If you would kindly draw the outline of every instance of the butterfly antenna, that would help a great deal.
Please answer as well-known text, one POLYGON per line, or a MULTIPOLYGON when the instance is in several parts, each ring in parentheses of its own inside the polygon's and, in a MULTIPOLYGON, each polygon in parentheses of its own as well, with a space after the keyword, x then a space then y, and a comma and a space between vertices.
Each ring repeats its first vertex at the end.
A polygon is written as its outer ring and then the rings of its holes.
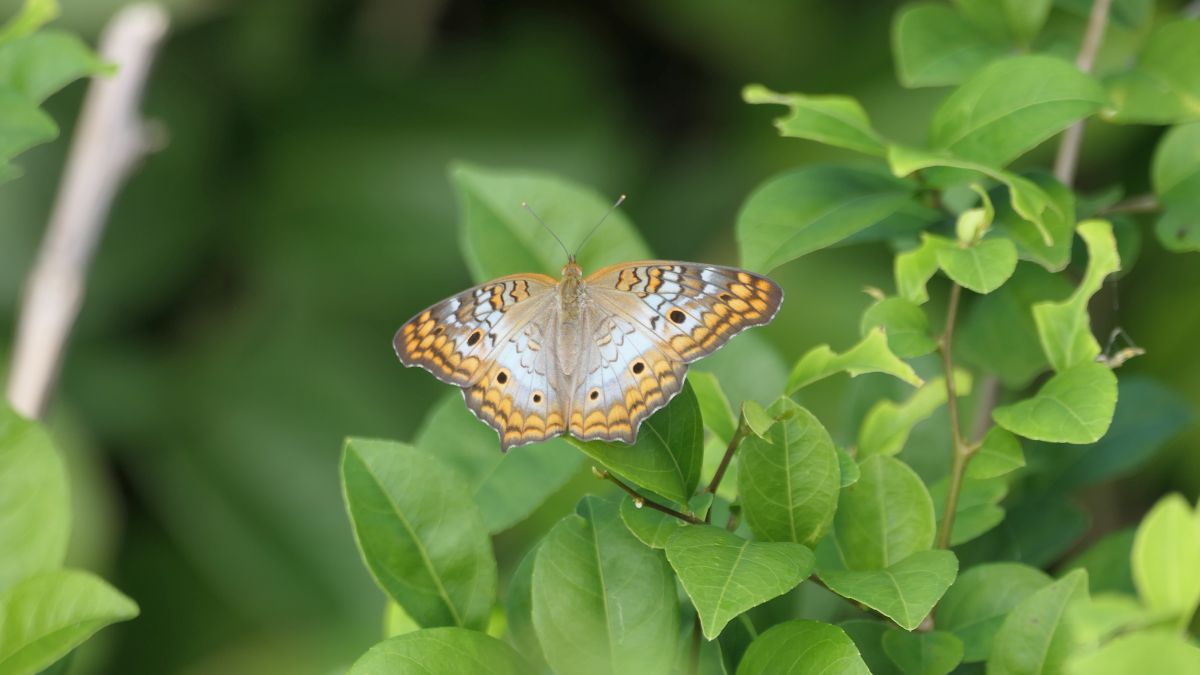
POLYGON ((526 201, 521 202, 521 206, 529 212, 551 235, 559 244, 568 257, 572 257, 566 246, 553 230, 541 219, 526 201))
POLYGON ((618 198, 593 227, 584 238, 576 249, 576 255, 580 251, 590 238, 598 229, 612 212, 616 210, 626 199, 626 195, 622 194, 618 198))

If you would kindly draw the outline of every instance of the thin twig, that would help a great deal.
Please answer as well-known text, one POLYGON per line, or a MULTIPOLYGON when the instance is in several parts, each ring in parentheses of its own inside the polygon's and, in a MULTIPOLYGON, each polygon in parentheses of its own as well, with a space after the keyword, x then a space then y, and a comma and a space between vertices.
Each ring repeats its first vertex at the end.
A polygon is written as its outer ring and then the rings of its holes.
POLYGON ((1104 215, 1122 213, 1155 213, 1161 210, 1162 206, 1156 195, 1150 194, 1143 194, 1130 197, 1101 210, 1099 214, 1104 215))
POLYGON ((62 182, 37 259, 26 283, 8 387, 8 397, 16 411, 31 418, 40 418, 45 411, 59 371, 67 339, 82 303, 88 270, 110 207, 118 189, 144 155, 155 146, 138 109, 151 63, 168 26, 167 12, 159 5, 142 4, 125 7, 112 19, 101 38, 100 57, 119 68, 114 78, 98 77, 92 80, 82 110, 62 182))
POLYGON ((704 491, 715 495, 731 462, 732 458, 741 442, 750 431, 748 425, 743 416, 740 420, 714 475, 707 487, 704 491))
POLYGON ((643 496, 631 487, 614 476, 608 471, 593 467, 593 474, 598 478, 612 482, 632 497, 636 506, 640 508, 645 506, 672 516, 690 524, 704 524, 704 521, 695 517, 654 501, 643 496))
POLYGON ((954 331, 962 289, 960 285, 954 283, 951 289, 945 327, 939 341, 939 349, 942 358, 952 441, 952 462, 946 503, 938 533, 937 544, 939 548, 948 548, 950 544, 951 534, 964 474, 972 452, 971 448, 964 439, 961 432, 952 352, 954 331))
MULTIPOLYGON (((1112 0, 1094 0, 1076 62, 1077 67, 1084 73, 1090 73, 1092 69, 1104 35, 1112 0)), ((1061 140, 1054 167, 1054 175, 1061 182, 1070 188, 1073 184, 1079 159, 1083 135, 1083 121, 1079 121, 1067 129, 1061 140)))

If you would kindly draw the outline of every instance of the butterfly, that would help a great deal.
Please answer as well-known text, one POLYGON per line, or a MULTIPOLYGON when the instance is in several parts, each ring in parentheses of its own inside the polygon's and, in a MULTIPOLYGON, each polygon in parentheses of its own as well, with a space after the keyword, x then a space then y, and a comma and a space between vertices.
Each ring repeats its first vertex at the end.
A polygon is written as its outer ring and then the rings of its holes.
POLYGON ((784 299, 781 288, 767 277, 736 268, 685 262, 654 260, 611 265, 586 276, 571 253, 559 279, 536 273, 508 275, 464 291, 420 312, 397 331, 392 345, 404 366, 424 368, 441 381, 460 387, 469 410, 498 433, 502 451, 568 433, 581 440, 635 442, 641 423, 681 391, 689 364, 716 351, 742 330, 771 322, 784 299))

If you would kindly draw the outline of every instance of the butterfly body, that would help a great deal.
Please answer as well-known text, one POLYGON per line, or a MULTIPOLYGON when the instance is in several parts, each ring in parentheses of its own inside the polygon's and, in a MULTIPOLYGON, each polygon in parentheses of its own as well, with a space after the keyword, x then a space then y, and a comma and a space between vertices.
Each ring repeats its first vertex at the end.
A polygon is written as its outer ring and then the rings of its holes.
POLYGON ((405 366, 420 366, 446 382, 462 388, 467 407, 499 433, 502 450, 568 433, 580 439, 634 442, 642 421, 665 404, 682 388, 688 364, 715 351, 743 329, 771 321, 783 300, 780 288, 767 278, 734 268, 669 261, 647 261, 609 266, 585 277, 572 257, 557 280, 542 274, 515 274, 483 284, 434 305, 407 322, 395 335, 394 348, 405 366))

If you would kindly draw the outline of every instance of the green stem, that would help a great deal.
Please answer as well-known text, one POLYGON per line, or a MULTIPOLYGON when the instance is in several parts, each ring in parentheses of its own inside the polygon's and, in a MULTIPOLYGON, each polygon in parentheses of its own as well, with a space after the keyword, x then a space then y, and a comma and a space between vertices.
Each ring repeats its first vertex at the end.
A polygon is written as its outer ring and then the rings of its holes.
POLYGON ((937 547, 942 548, 949 548, 958 500, 960 496, 963 478, 968 464, 974 452, 975 448, 966 442, 961 431, 956 387, 954 377, 953 350, 953 336, 962 290, 956 282, 952 286, 948 306, 945 328, 939 342, 939 349, 942 358, 952 441, 952 461, 949 479, 949 487, 942 519, 937 536, 937 547))

